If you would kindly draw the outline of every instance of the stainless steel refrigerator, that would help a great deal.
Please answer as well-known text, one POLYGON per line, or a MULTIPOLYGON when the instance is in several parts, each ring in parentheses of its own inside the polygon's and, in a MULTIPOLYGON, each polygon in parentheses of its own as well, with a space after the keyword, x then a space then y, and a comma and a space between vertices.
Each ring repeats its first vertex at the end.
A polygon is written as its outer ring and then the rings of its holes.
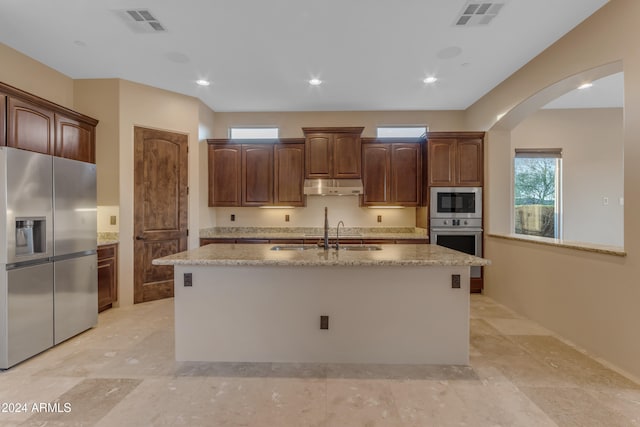
POLYGON ((95 165, 6 147, 0 147, 0 215, 4 215, 0 220, 0 369, 6 369, 67 339, 97 324, 96 194, 95 165))

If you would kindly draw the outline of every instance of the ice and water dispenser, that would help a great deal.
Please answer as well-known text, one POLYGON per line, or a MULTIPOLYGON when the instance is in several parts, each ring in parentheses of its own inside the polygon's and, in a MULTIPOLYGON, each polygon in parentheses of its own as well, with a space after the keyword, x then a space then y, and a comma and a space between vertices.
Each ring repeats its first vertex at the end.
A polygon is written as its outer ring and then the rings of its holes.
POLYGON ((28 256, 46 252, 46 235, 45 231, 46 225, 46 218, 31 218, 16 218, 15 234, 15 256, 28 256))

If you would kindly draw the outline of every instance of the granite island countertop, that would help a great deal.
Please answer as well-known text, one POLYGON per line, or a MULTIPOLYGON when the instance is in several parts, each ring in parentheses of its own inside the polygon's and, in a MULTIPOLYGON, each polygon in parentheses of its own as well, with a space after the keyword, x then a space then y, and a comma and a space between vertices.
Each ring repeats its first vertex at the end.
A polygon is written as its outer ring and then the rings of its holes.
POLYGON ((482 266, 491 264, 488 260, 439 246, 427 244, 388 244, 378 245, 383 249, 378 251, 354 251, 316 248, 304 250, 270 250, 275 244, 216 244, 202 247, 153 260, 154 265, 229 266, 404 266, 408 265, 417 266, 482 266))
MULTIPOLYGON (((316 227, 213 227, 200 230, 199 234, 199 238, 231 239, 307 239, 322 238, 324 229, 316 227)), ((340 229, 340 238, 349 239, 393 239, 416 240, 424 240, 430 238, 426 229, 410 227, 346 227, 340 229)), ((335 238, 336 234, 336 228, 332 226, 329 230, 329 238, 335 238)))

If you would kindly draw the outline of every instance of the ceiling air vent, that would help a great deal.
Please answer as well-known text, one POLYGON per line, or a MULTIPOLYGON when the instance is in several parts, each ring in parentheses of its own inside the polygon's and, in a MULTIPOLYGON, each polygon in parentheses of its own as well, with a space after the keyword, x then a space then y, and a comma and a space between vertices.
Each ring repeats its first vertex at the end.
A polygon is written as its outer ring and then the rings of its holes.
POLYGON ((494 19, 505 4, 505 2, 486 2, 468 1, 456 19, 455 26, 466 26, 464 27, 487 25, 494 19))
POLYGON ((137 33, 147 33, 166 32, 165 28, 148 9, 134 9, 132 10, 121 10, 116 12, 125 22, 130 29, 137 33))

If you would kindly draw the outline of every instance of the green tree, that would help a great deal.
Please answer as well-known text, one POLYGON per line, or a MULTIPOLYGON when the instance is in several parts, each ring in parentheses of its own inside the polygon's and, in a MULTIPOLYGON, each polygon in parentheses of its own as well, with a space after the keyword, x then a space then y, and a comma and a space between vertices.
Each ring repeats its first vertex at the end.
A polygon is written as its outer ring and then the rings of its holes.
POLYGON ((516 205, 529 204, 552 205, 555 203, 555 193, 556 159, 552 158, 516 158, 514 166, 515 170, 515 195, 516 205))
POLYGON ((557 218, 555 210, 556 188, 557 158, 525 158, 517 157, 514 162, 515 180, 515 233, 549 237, 556 237, 556 224, 557 218))

